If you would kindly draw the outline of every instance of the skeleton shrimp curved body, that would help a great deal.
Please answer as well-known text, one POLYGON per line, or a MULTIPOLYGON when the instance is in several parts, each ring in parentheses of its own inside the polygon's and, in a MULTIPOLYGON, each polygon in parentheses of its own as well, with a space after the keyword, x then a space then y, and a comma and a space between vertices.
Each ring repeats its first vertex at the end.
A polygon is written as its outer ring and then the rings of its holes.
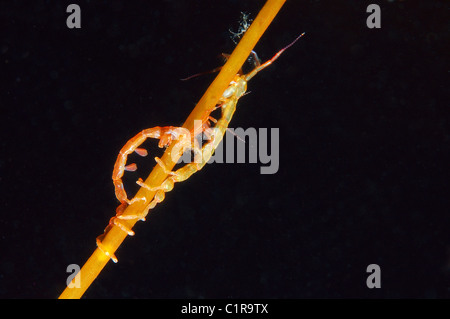
MULTIPOLYGON (((112 178, 115 189, 115 194, 120 203, 114 216, 105 230, 105 234, 110 226, 116 225, 129 235, 134 235, 133 231, 120 222, 121 219, 139 219, 144 220, 149 210, 165 199, 165 193, 172 190, 175 183, 183 181, 202 168, 209 160, 221 141, 235 111, 238 100, 246 93, 247 83, 252 77, 275 61, 281 54, 306 33, 302 33, 295 40, 278 52, 269 60, 261 64, 255 52, 252 51, 256 66, 249 74, 236 74, 219 100, 215 109, 221 108, 221 117, 217 121, 208 114, 202 121, 202 126, 195 131, 191 132, 187 128, 170 126, 145 129, 132 138, 123 146, 118 155, 113 171, 112 178), (135 171, 138 167, 134 164, 126 165, 128 155, 134 152, 142 156, 147 156, 147 150, 138 147, 148 138, 154 138, 159 139, 158 146, 162 148, 174 143, 181 154, 189 150, 194 153, 194 162, 186 165, 173 172, 168 170, 160 159, 155 157, 157 164, 161 166, 168 176, 159 187, 151 187, 138 178, 137 184, 156 193, 141 215, 122 215, 125 208, 137 201, 149 201, 144 197, 136 197, 130 200, 127 196, 122 180, 125 171, 135 171), (209 141, 200 149, 196 137, 203 133, 209 134, 209 141), (210 127, 209 120, 215 122, 214 126, 210 127)), ((118 259, 111 253, 104 249, 100 239, 102 235, 97 238, 97 245, 103 252, 116 263, 118 259)))

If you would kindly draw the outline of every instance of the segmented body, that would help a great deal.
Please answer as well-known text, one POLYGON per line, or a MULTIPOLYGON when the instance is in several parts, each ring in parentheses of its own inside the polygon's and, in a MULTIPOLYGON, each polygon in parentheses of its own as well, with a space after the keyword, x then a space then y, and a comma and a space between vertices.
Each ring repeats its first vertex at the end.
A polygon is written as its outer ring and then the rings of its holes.
MULTIPOLYGON (((221 109, 221 117, 216 122, 208 113, 202 121, 201 128, 190 132, 187 128, 170 126, 150 128, 142 131, 126 143, 120 151, 115 164, 112 176, 116 197, 121 203, 116 210, 116 215, 111 220, 104 233, 114 224, 130 235, 134 235, 133 231, 124 225, 120 220, 133 219, 139 219, 144 220, 150 210, 165 199, 165 193, 173 189, 175 183, 183 181, 187 179, 202 168, 209 160, 225 134, 236 108, 238 100, 245 94, 247 87, 247 82, 260 71, 268 66, 274 61, 288 48, 304 35, 303 33, 287 46, 278 52, 269 60, 262 65, 254 52, 256 66, 250 73, 242 75, 237 74, 222 95, 216 107, 221 109), (173 145, 182 153, 189 150, 194 153, 194 162, 186 165, 173 172, 168 170, 160 159, 156 157, 156 161, 169 176, 164 180, 160 186, 152 187, 144 183, 142 179, 138 179, 137 184, 155 193, 151 200, 144 197, 136 197, 130 200, 127 196, 122 180, 125 171, 133 171, 137 169, 135 164, 126 165, 128 155, 134 152, 142 156, 147 156, 147 151, 138 147, 148 138, 156 138, 160 140, 158 146, 163 147, 168 146, 172 143, 177 143, 173 145), (144 201, 149 202, 141 215, 122 215, 126 207, 137 201, 144 201), (206 132, 210 139, 200 148, 197 139, 198 135, 206 132), (208 124, 210 120, 216 123, 211 128, 208 124)), ((109 257, 116 263, 118 259, 103 247, 101 240, 102 235, 97 238, 97 246, 109 257)))

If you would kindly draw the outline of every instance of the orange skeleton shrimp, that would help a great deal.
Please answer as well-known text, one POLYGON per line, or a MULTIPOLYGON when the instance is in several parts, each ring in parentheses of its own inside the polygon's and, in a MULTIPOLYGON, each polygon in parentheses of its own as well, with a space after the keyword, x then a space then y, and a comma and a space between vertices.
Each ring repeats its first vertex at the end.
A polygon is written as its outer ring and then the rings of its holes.
MULTIPOLYGON (((133 231, 121 223, 119 219, 137 219, 144 220, 150 210, 165 199, 165 193, 173 189, 175 183, 186 180, 196 172, 202 169, 209 160, 222 139, 234 114, 238 100, 245 94, 248 81, 259 72, 271 64, 286 50, 306 33, 302 33, 292 42, 279 51, 269 60, 262 64, 254 51, 252 53, 255 59, 256 66, 249 74, 236 75, 222 95, 215 109, 221 108, 221 118, 216 121, 208 113, 202 121, 202 125, 191 133, 187 128, 170 126, 164 127, 156 127, 144 130, 128 141, 120 151, 115 164, 112 176, 116 197, 121 203, 116 210, 116 216, 112 217, 109 224, 105 230, 105 234, 113 224, 117 226, 129 235, 135 235, 133 231), (194 154, 194 162, 185 165, 174 172, 168 170, 159 158, 155 156, 155 160, 169 176, 157 187, 151 187, 143 182, 141 178, 137 179, 137 184, 151 191, 156 191, 155 195, 146 207, 143 213, 139 215, 122 215, 125 208, 137 201, 146 201, 150 199, 143 197, 128 199, 122 180, 123 175, 125 171, 135 171, 138 167, 134 164, 126 165, 128 155, 134 152, 142 156, 147 156, 147 150, 138 147, 148 138, 155 138, 160 139, 158 146, 163 147, 168 146, 174 142, 181 154, 190 149, 194 154), (204 132, 210 140, 200 149, 196 137, 204 132), (215 122, 214 126, 210 129, 209 120, 215 122)), ((100 239, 104 234, 97 238, 97 246, 116 263, 117 259, 115 256, 104 249, 100 239)))

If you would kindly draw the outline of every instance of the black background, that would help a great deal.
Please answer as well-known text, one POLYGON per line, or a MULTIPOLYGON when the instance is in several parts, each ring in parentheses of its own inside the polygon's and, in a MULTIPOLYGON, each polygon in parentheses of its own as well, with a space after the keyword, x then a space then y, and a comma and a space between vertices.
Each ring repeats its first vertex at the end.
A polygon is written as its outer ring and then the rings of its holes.
MULTIPOLYGON (((264 61, 305 30, 306 36, 284 53, 278 61, 249 81, 249 94, 240 100, 230 127, 280 128, 280 169, 275 175, 260 175, 260 164, 211 164, 185 182, 179 183, 144 223, 135 225, 136 237, 128 237, 117 253, 119 264, 109 263, 86 293, 89 298, 449 298, 450 243, 449 236, 449 164, 448 60, 448 7, 441 1, 377 1, 382 11, 381 29, 366 28, 368 1, 289 1, 285 5, 255 49, 264 61), (382 272, 382 289, 366 288, 366 266, 378 263, 382 272)), ((0 240, 0 298, 55 298, 64 290, 67 264, 83 264, 95 248, 95 237, 102 232, 117 205, 111 179, 113 164, 122 145, 142 129, 155 126, 182 124, 213 78, 212 74, 183 82, 178 79, 219 66, 218 54, 234 50, 228 29, 236 29, 241 10, 255 17, 264 1, 76 1, 82 11, 82 29, 67 29, 67 1, 1 1, 1 69, 0 240)), ((130 193, 135 179, 147 176, 154 162, 149 159, 141 160, 139 170, 125 178, 130 193)))

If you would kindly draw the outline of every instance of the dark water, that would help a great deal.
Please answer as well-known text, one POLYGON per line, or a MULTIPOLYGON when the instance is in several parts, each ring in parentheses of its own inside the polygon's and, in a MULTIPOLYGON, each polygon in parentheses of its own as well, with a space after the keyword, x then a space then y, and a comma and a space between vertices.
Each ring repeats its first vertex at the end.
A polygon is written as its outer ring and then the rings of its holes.
MULTIPOLYGON (((288 1, 255 49, 264 61, 304 31, 307 35, 284 53, 276 62, 249 82, 249 94, 240 100, 230 128, 279 128, 279 171, 274 175, 260 175, 260 164, 213 164, 175 188, 144 223, 137 223, 135 237, 127 239, 117 252, 119 264, 110 263, 84 296, 96 298, 450 298, 449 177, 448 47, 449 35, 446 1, 377 1, 381 8, 381 29, 366 28, 366 1, 288 1), (367 265, 378 264, 381 268, 381 289, 367 289, 367 265)), ((110 175, 118 152, 127 140, 146 127, 182 124, 213 78, 210 74, 183 83, 179 79, 220 65, 219 53, 233 51, 228 29, 236 29, 241 10, 256 15, 262 4, 258 1, 154 1, 110 1, 78 1, 82 11, 81 29, 67 29, 67 1, 2 1, 0 9, 2 35, 0 45, 1 80, 0 227, 0 298, 55 298, 64 290, 67 264, 83 264, 95 248, 95 237, 103 231, 117 204, 110 175)), ((138 173, 128 173, 125 182, 130 194, 138 177, 146 177, 154 162, 150 159, 141 160, 138 173)))

